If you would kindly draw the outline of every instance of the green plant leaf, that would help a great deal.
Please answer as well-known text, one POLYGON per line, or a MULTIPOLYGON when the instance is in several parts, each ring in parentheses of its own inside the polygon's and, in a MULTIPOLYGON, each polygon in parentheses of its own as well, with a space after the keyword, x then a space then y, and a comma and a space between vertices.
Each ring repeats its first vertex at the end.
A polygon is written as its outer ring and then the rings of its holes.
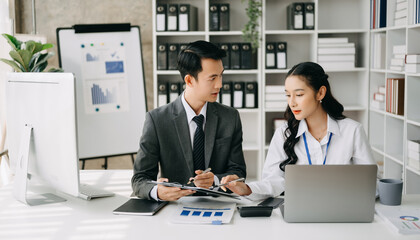
POLYGON ((14 37, 8 34, 2 34, 3 37, 6 38, 6 39, 9 44, 14 50, 18 50, 21 49, 22 42, 18 40, 14 37))
POLYGON ((18 50, 19 55, 22 57, 24 64, 24 68, 28 70, 26 71, 29 71, 29 64, 33 55, 32 52, 31 52, 27 50, 18 50))
POLYGON ((36 47, 35 42, 31 40, 29 42, 28 40, 25 44, 26 46, 26 50, 27 50, 31 53, 33 54, 36 47))
POLYGON ((47 71, 50 72, 64 72, 64 70, 60 68, 51 68, 47 71))
POLYGON ((37 61, 39 61, 39 58, 41 54, 42 53, 38 52, 33 55, 29 64, 29 69, 33 69, 33 68, 37 61))
POLYGON ((21 65, 22 69, 24 72, 28 72, 29 63, 30 63, 32 55, 28 50, 19 50, 17 51, 10 51, 9 54, 12 58, 14 60, 21 65))
MULTIPOLYGON (((23 71, 23 72, 27 72, 27 67, 26 69, 24 61, 22 57, 18 52, 14 50, 13 50, 9 52, 9 54, 12 58, 14 60, 19 64, 20 64, 23 71)), ((22 51, 23 50, 19 50, 17 51, 22 51)))
POLYGON ((41 71, 43 71, 46 67, 48 64, 47 60, 53 56, 54 56, 54 53, 52 52, 48 52, 50 53, 40 54, 39 57, 35 62, 34 60, 34 67, 29 71, 34 72, 38 72, 41 67, 45 64, 41 71))
MULTIPOLYGON (((30 40, 24 43, 23 43, 12 36, 7 34, 2 34, 7 40, 14 50, 10 51, 9 54, 12 58, 14 62, 10 60, 3 61, 13 67, 16 71, 25 72, 41 72, 45 70, 48 64, 48 59, 54 56, 54 52, 44 53, 42 54, 41 52, 46 49, 52 48, 55 45, 48 43, 44 44, 30 40)), ((60 69, 54 69, 51 71, 63 71, 60 69)))
POLYGON ((0 61, 1 61, 7 64, 12 67, 15 71, 20 72, 22 72, 22 70, 15 62, 11 60, 5 59, 1 58, 3 59, 0 59, 0 61))
POLYGON ((55 45, 48 43, 42 45, 42 50, 48 49, 53 47, 55 45))
POLYGON ((38 53, 34 54, 31 60, 29 67, 29 68, 32 73, 38 63, 38 65, 45 61, 42 60, 47 57, 47 53, 43 54, 42 55, 39 51, 38 53))
MULTIPOLYGON (((247 0, 248 4, 248 6, 246 9, 246 13, 248 17, 248 21, 242 30, 243 34, 242 36, 243 36, 244 41, 250 42, 252 47, 252 51, 255 52, 259 47, 259 46, 261 39, 259 33, 259 24, 258 20, 262 15, 262 9, 261 11, 262 4, 260 0, 247 0)), ((242 0, 243 3, 246 0, 242 0)))
POLYGON ((44 62, 40 64, 35 67, 32 72, 41 72, 47 67, 48 63, 49 62, 44 62))
POLYGON ((35 42, 35 49, 33 53, 34 53, 34 54, 39 52, 43 50, 43 44, 39 42, 35 42))

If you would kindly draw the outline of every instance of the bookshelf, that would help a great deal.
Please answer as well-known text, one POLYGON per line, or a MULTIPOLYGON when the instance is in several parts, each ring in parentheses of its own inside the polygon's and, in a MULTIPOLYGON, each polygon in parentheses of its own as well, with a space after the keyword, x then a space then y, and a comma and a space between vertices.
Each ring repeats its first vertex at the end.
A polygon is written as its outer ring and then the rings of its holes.
MULTIPOLYGON (((157 88, 158 84, 164 82, 178 82, 182 81, 178 71, 170 70, 157 70, 157 56, 156 51, 158 43, 187 43, 199 40, 205 40, 216 44, 229 42, 236 43, 240 43, 244 42, 242 38, 242 28, 247 19, 245 12, 246 4, 239 0, 161 0, 155 0, 153 3, 153 50, 154 48, 153 61, 154 107, 158 107, 157 94, 158 96, 157 88), (156 32, 156 4, 168 4, 172 3, 179 4, 189 4, 198 8, 198 31, 184 32, 156 32), (209 13, 208 9, 211 4, 221 4, 224 3, 230 3, 230 31, 209 31, 209 13)), ((261 126, 261 95, 258 93, 258 108, 250 109, 238 109, 241 118, 243 131, 243 148, 247 169, 249 179, 260 179, 262 156, 261 128, 257 128, 254 126, 261 126)), ((256 69, 244 69, 232 70, 228 69, 224 71, 223 82, 227 81, 231 82, 238 81, 249 82, 256 81, 258 84, 258 92, 261 84, 261 53, 259 49, 255 54, 257 57, 256 69)))
MULTIPOLYGON (((287 5, 297 1, 287 0, 262 0, 262 17, 260 21, 261 45, 257 53, 257 68, 248 70, 225 70, 224 81, 256 81, 258 85, 258 109, 239 109, 243 126, 243 146, 249 179, 259 179, 270 141, 274 132, 273 125, 273 119, 283 117, 285 108, 265 108, 265 87, 271 85, 284 85, 285 76, 290 68, 297 63, 305 61, 317 61, 318 37, 345 37, 356 45, 355 67, 350 69, 326 69, 334 95, 345 107, 345 115, 363 124, 364 128, 368 133, 370 111, 369 110, 369 44, 370 32, 369 28, 370 0, 349 1, 345 0, 318 0, 306 1, 315 3, 314 30, 287 30, 287 5), (287 42, 287 69, 265 69, 265 46, 267 42, 287 42)), ((176 43, 189 42, 202 39, 215 43, 232 42, 243 42, 241 30, 247 19, 245 11, 247 3, 240 0, 155 0, 153 4, 153 64, 154 106, 157 107, 158 84, 162 82, 182 81, 177 71, 169 70, 157 70, 157 56, 156 51, 158 43, 176 43), (156 32, 156 5, 161 3, 187 3, 198 8, 198 31, 188 32, 156 32), (230 31, 209 31, 209 6, 214 3, 230 3, 230 31)))
MULTIPOLYGON (((265 86, 278 85, 284 85, 285 77, 289 69, 299 62, 312 61, 317 62, 318 56, 318 39, 326 37, 343 38, 348 38, 349 42, 354 42, 356 47, 355 62, 355 67, 348 69, 326 69, 334 96, 344 105, 345 115, 363 124, 366 131, 368 130, 368 114, 369 58, 369 12, 370 4, 369 0, 346 1, 342 0, 327 0, 301 1, 303 2, 315 2, 315 22, 313 30, 287 30, 287 6, 297 1, 287 0, 282 1, 272 0, 263 0, 262 37, 262 56, 266 54, 265 43, 284 41, 288 43, 287 69, 265 69, 265 57, 262 58, 262 77, 260 91, 263 100, 265 97, 265 86)), ((285 109, 268 109, 262 104, 262 111, 264 154, 264 159, 274 132, 272 125, 272 119, 282 117, 285 109)))
POLYGON ((420 74, 405 73, 404 69, 400 71, 391 70, 391 60, 394 56, 393 47, 399 45, 406 45, 406 50, 405 54, 420 54, 420 46, 418 40, 420 36, 420 24, 414 24, 413 16, 411 8, 415 2, 412 0, 408 0, 408 16, 406 22, 403 26, 394 26, 394 13, 396 9, 397 0, 391 0, 387 2, 387 24, 385 28, 373 29, 370 30, 370 38, 374 39, 376 35, 381 34, 385 35, 385 45, 386 53, 381 56, 382 59, 376 59, 374 50, 375 48, 374 42, 372 42, 371 62, 382 60, 386 64, 380 68, 375 68, 371 65, 370 74, 369 98, 372 99, 373 93, 377 90, 379 86, 385 86, 387 78, 404 78, 405 83, 404 90, 404 115, 398 115, 390 113, 384 110, 380 110, 370 106, 369 113, 369 138, 373 151, 375 160, 383 167, 382 178, 395 178, 402 179, 404 183, 404 193, 409 194, 420 194, 420 171, 408 165, 407 148, 407 141, 410 139, 420 139, 420 108, 418 104, 420 101, 420 74))

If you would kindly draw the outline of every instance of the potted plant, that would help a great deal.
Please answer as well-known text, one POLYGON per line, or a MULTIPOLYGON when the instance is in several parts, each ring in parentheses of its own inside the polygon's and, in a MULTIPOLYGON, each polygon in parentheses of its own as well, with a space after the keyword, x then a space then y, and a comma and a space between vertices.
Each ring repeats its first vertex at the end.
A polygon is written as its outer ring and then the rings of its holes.
MULTIPOLYGON (((12 48, 12 50, 8 53, 13 60, 4 59, 0 59, 3 62, 7 64, 13 68, 17 72, 43 72, 46 68, 48 64, 48 59, 54 56, 54 52, 44 52, 42 51, 53 47, 53 44, 48 43, 44 44, 30 40, 25 42, 21 42, 14 37, 10 35, 6 34, 1 35, 7 39, 7 41, 12 48)), ((50 68, 47 72, 62 72, 61 69, 54 68, 50 68)))
MULTIPOLYGON (((253 52, 255 52, 259 47, 261 39, 260 37, 259 26, 259 22, 260 18, 262 15, 262 9, 261 11, 262 4, 260 0, 248 0, 248 6, 246 9, 246 13, 249 19, 242 30, 243 36, 244 41, 250 42, 253 52)), ((246 0, 242 0, 243 3, 246 0)))

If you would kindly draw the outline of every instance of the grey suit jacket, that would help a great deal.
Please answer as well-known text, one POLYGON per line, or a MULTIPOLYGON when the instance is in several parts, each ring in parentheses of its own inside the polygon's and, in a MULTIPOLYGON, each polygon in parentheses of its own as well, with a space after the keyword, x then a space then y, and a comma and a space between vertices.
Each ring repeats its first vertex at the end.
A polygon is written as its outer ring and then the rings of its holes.
MULTIPOLYGON (((161 172, 161 177, 168 178, 170 182, 187 183, 190 177, 194 176, 193 157, 187 116, 181 100, 181 96, 171 103, 153 110, 147 113, 140 142, 140 147, 134 165, 134 174, 132 178, 132 187, 135 194, 142 198, 151 199, 149 193, 154 185, 146 182, 150 180, 156 180, 160 166, 161 172)), ((235 174, 241 177, 246 177, 246 168, 242 148, 242 128, 239 114, 236 109, 222 105, 216 102, 212 103, 209 102, 207 106, 205 129, 205 167, 211 167, 214 174, 220 179, 224 176, 231 174, 235 174)))

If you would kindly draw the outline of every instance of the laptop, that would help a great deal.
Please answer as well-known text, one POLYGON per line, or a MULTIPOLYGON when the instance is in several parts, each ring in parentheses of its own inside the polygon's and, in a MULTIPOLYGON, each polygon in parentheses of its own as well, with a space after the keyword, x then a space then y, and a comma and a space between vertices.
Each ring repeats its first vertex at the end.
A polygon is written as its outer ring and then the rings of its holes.
POLYGON ((292 222, 372 222, 374 218, 377 168, 377 165, 287 165, 285 173, 285 199, 284 204, 281 209, 285 222, 292 222))

